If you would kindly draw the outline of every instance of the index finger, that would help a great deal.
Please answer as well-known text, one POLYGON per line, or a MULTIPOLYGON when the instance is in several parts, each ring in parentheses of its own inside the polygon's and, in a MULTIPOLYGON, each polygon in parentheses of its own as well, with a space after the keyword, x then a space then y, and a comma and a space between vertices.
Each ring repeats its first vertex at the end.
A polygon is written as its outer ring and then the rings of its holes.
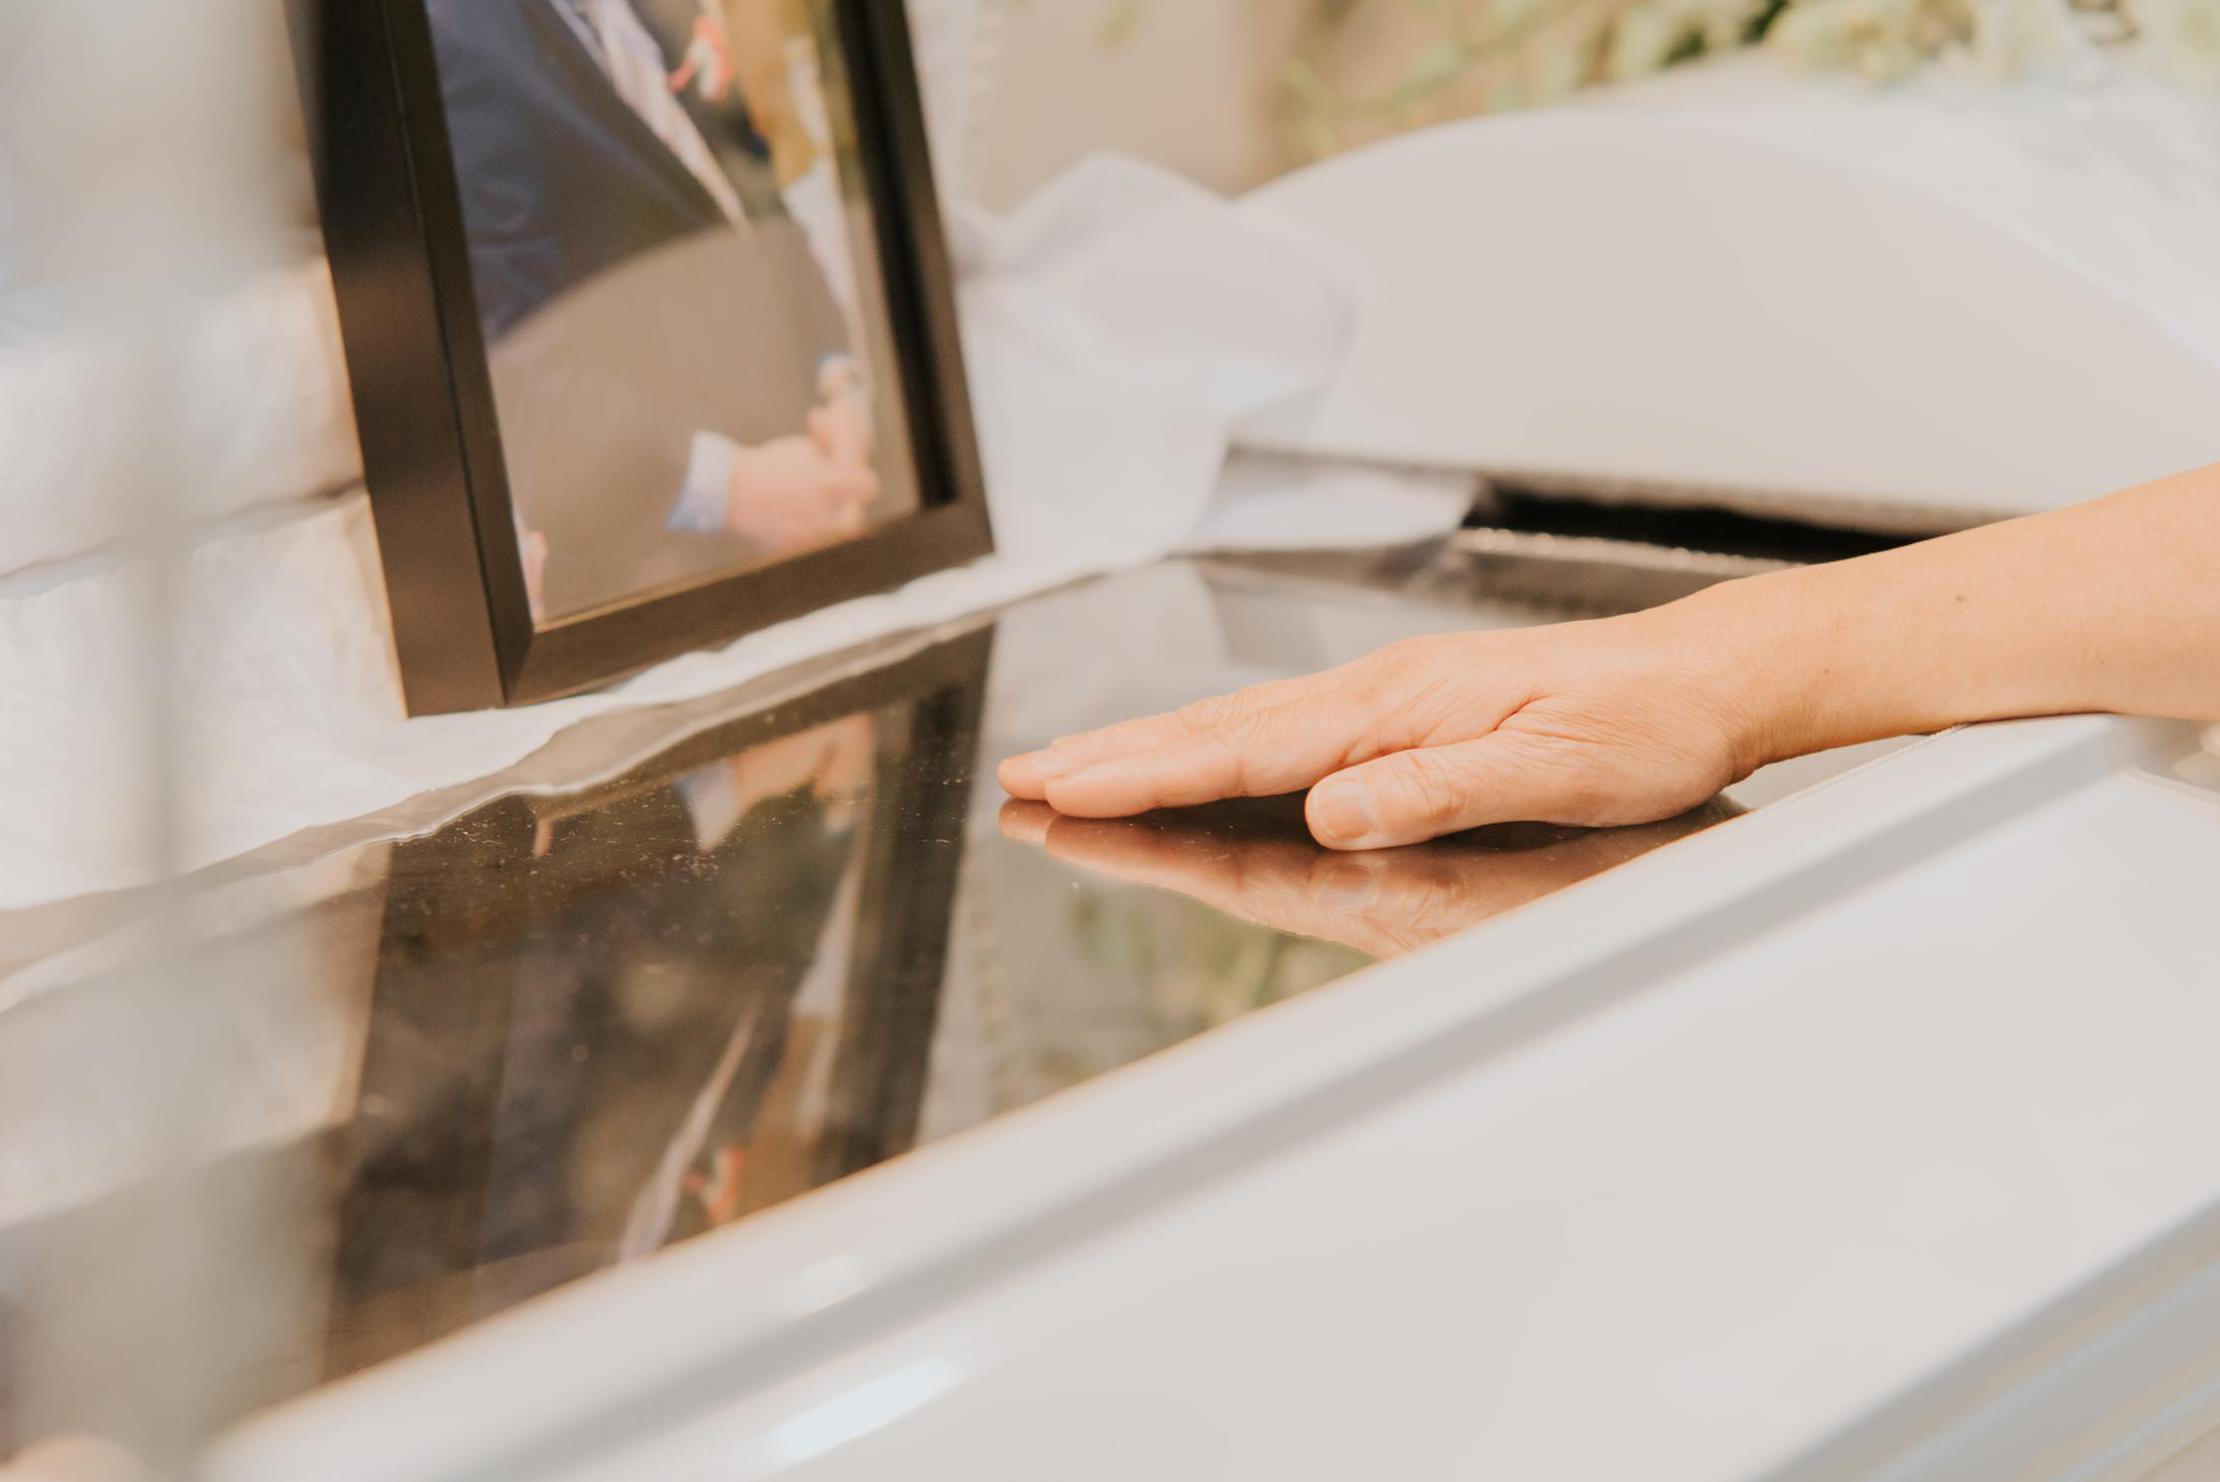
POLYGON ((1064 738, 1044 750, 1009 758, 998 768, 999 781, 1017 798, 1047 801, 1064 812, 1093 817, 1111 817, 1235 796, 1269 796, 1302 788, 1349 763, 1345 758, 1370 756, 1365 743, 1372 707, 1364 702, 1354 665, 1301 678, 1271 682, 1167 712, 1064 738))

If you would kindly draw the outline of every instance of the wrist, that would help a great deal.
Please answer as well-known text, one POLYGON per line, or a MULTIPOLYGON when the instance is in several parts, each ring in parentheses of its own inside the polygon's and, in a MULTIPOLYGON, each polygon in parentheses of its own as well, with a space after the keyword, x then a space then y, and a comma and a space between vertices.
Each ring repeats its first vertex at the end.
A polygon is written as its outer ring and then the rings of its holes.
POLYGON ((1649 613, 1690 669, 1690 682, 1716 719, 1739 777, 1769 764, 1890 733, 1885 697, 1878 693, 1869 662, 1872 635, 1867 624, 1831 592, 1823 568, 1800 568, 1722 583, 1649 613))
POLYGON ((1929 541, 1894 551, 1723 583, 1665 608, 1704 650, 1704 663, 1733 718, 1738 760, 1751 768, 1815 752, 1895 736, 1930 733, 1962 722, 2036 713, 2052 707, 2012 689, 2012 677, 2026 667, 2013 657, 2028 621, 2024 614, 2001 626, 1994 614, 2016 604, 1968 600, 1966 578, 1982 564, 1963 536, 1929 541))

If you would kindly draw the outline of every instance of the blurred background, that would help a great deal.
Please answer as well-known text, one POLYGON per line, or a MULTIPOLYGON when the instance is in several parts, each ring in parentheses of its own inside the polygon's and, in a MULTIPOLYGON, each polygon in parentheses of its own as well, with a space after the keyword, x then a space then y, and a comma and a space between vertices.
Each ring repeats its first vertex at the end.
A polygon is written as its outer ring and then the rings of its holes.
MULTIPOLYGON (((250 607, 194 604, 187 587, 226 576, 198 544, 209 521, 323 519, 360 477, 344 390, 327 373, 334 341, 280 6, 258 0, 0 0, 0 670, 0 760, 13 776, 69 779, 83 801, 55 810, 18 781, 0 802, 0 829, 67 894, 74 843, 158 882, 184 863, 209 741, 187 700, 275 627, 330 623, 323 657, 386 678, 381 595, 344 542, 282 550, 250 607)), ((1609 86, 1732 92, 1744 70, 1799 71, 1838 87, 1890 89, 1934 70, 2003 87, 2028 79, 2070 87, 2126 70, 2192 89, 2220 86, 2220 0, 912 0, 951 192, 990 212, 1008 211, 1094 153, 1128 154, 1234 196, 1307 165, 1452 119, 1580 103, 1609 86)), ((266 1364, 317 1311, 307 1168, 250 1166, 221 1181, 191 1175, 237 1151, 236 1102, 252 1093, 278 1108, 254 1123, 317 1122, 353 1090, 276 1085, 266 1042, 296 1014, 343 1061, 362 989, 326 961, 362 958, 361 923, 339 911, 251 954, 184 950, 210 933, 160 884, 132 898, 133 939, 97 996, 29 970, 113 902, 0 917, 0 1216, 22 1222, 60 1202, 93 1207, 69 1237, 0 1245, 0 1458, 14 1446, 90 1432, 125 1443, 131 1459, 80 1453, 37 1475, 81 1479, 188 1475, 208 1440, 244 1411, 303 1382, 266 1364), (55 1172, 98 1168, 98 1187, 69 1187, 55 1172), (314 978, 334 1001, 302 1003, 292 986, 314 978)), ((1110 1026, 1014 998, 1020 1028, 1039 1019, 1036 1052, 1002 1067, 1016 1105, 1352 970, 1365 956, 1335 943, 1293 942, 1183 901, 1040 872, 1029 854, 988 855, 1021 967, 1038 937, 1067 953, 1056 972, 1123 1016, 1110 1026)), ((300 670, 277 673, 225 720, 281 732, 302 718, 279 700, 388 693, 300 670)), ((349 875, 314 898, 358 904, 349 875)), ((952 1123, 1005 1109, 985 1093, 952 1123)))
POLYGON ((1771 56, 1788 65, 1889 83, 1936 65, 2004 81, 2032 75, 2085 73, 2110 61, 2203 86, 2220 80, 2220 5, 2213 0, 1168 0, 987 0, 988 32, 970 138, 970 183, 985 206, 1007 208, 1092 150, 1120 150, 1169 166, 1223 192, 1243 191, 1297 166, 1396 134, 1459 117, 1570 102, 1585 90, 1654 76, 1710 59, 1771 56))

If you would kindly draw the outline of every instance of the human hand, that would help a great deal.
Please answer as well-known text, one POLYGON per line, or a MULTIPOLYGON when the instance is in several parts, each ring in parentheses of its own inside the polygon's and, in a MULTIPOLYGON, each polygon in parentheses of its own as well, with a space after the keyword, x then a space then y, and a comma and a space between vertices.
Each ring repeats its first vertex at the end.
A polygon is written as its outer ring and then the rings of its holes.
POLYGON ((1060 815, 1044 803, 1013 800, 1002 808, 999 823, 1004 837, 1041 846, 1050 856, 1100 875, 1188 896, 1231 916, 1278 932, 1341 943, 1378 960, 1398 956, 1532 901, 1736 814, 1733 805, 1718 801, 1676 818, 1638 827, 1594 831, 1513 825, 1408 848, 1351 854, 1323 850, 1302 835, 1300 821, 1282 816, 1227 817, 1224 807, 1183 812, 1148 821, 1079 819, 1060 815))
POLYGON ((738 447, 733 454, 727 522, 732 531, 774 552, 792 552, 851 537, 863 530, 869 510, 879 493, 877 473, 867 464, 834 458, 810 436, 787 436, 753 447, 738 447))
POLYGON ((1755 768, 1762 746, 1746 703, 1737 633, 1708 624, 1703 607, 1674 609, 1541 628, 1420 637, 1319 675, 1264 685, 1066 740, 1001 764, 1000 781, 1014 795, 1080 818, 1108 818, 1226 798, 1309 791, 1306 819, 1318 842, 1345 851, 1409 844, 1490 823, 1524 821, 1593 826, 1645 823, 1682 814, 1755 768))
POLYGON ((850 364, 835 362, 820 376, 820 390, 824 401, 808 415, 809 435, 828 456, 842 463, 868 467, 873 459, 874 436, 867 393, 850 364))

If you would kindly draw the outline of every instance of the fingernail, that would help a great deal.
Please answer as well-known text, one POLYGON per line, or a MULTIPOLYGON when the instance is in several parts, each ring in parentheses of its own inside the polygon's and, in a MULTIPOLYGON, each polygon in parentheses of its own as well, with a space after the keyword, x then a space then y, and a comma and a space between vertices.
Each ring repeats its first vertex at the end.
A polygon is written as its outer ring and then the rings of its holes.
POLYGON ((1322 842, 1339 847, 1360 847, 1380 832, 1380 823, 1370 789, 1355 779, 1331 779, 1313 789, 1309 801, 1309 816, 1314 831, 1322 842))
POLYGON ((1039 789, 1069 769, 1057 763, 1051 749, 1014 756, 1005 760, 997 771, 1005 787, 1039 789))

